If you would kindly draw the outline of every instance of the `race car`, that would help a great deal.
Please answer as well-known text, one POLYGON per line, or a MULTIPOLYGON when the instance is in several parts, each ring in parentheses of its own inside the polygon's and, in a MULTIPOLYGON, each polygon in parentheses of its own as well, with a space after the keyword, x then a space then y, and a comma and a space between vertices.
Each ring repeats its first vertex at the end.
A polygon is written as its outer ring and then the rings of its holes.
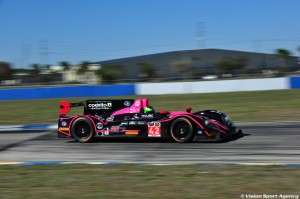
POLYGON ((192 113, 190 107, 186 107, 186 111, 173 111, 161 110, 157 112, 150 106, 147 97, 142 99, 100 100, 90 100, 74 103, 67 101, 60 101, 60 115, 58 121, 58 137, 63 138, 72 138, 81 143, 92 142, 95 138, 108 137, 128 137, 151 138, 171 139, 176 142, 181 143, 190 142, 195 139, 204 139, 221 140, 230 135, 241 134, 243 130, 237 130, 235 124, 225 113, 214 110, 209 110, 199 111, 192 113), (81 115, 67 116, 72 107, 78 106, 84 106, 84 113, 81 115))

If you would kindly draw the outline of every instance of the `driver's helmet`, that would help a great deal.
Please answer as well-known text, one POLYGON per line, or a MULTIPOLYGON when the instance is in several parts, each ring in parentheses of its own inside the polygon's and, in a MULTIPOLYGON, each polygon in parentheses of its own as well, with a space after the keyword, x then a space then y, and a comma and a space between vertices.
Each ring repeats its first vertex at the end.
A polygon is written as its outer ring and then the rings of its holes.
POLYGON ((148 106, 144 108, 143 112, 146 113, 154 113, 154 111, 153 107, 149 106, 148 106))

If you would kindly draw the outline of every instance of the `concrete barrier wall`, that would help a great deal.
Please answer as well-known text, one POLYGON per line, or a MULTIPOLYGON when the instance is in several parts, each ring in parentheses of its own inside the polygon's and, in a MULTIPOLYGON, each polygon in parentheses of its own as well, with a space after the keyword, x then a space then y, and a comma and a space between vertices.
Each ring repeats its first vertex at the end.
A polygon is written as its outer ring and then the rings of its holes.
POLYGON ((286 78, 276 78, 256 79, 234 80, 198 81, 200 82, 185 82, 163 83, 141 83, 135 84, 113 85, 66 86, 38 88, 26 88, 4 89, 0 89, 0 100, 25 100, 32 99, 55 98, 84 97, 120 96, 131 95, 148 95, 171 94, 198 93, 234 92, 239 91, 277 90, 284 89, 300 89, 300 77, 294 77, 286 78))
POLYGON ((234 80, 212 81, 191 82, 171 83, 145 83, 136 85, 136 94, 140 95, 163 94, 172 94, 195 93, 207 93, 226 92, 249 91, 268 90, 272 90, 289 89, 290 87, 289 78, 269 78, 267 79, 256 79, 234 80))
POLYGON ((80 97, 87 97, 114 96, 131 95, 135 95, 135 87, 132 83, 127 85, 114 85, 92 86, 67 86, 57 87, 35 88, 26 88, 4 89, 0 89, 0 100, 23 100, 34 99, 53 98, 57 98, 80 97))

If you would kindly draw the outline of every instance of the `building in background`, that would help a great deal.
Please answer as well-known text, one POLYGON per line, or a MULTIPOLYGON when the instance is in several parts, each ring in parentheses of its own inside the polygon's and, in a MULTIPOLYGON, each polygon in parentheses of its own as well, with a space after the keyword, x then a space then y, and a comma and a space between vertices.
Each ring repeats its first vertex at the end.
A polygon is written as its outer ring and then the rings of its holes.
POLYGON ((97 71, 101 68, 101 65, 97 64, 89 64, 87 68, 84 72, 80 72, 80 66, 74 66, 70 67, 70 69, 66 71, 62 71, 63 75, 63 82, 72 82, 92 84, 99 84, 97 83, 101 82, 101 78, 97 75, 97 71))
POLYGON ((133 80, 137 80, 149 76, 144 74, 146 72, 142 69, 147 66, 152 68, 153 77, 158 78, 165 78, 163 79, 198 77, 208 75, 219 75, 223 73, 228 73, 228 71, 223 71, 220 66, 222 61, 226 64, 226 60, 231 62, 242 61, 245 66, 242 67, 238 70, 231 71, 231 73, 245 74, 252 73, 261 73, 262 70, 275 70, 279 68, 299 68, 299 64, 297 62, 297 57, 289 56, 286 60, 282 60, 282 58, 275 54, 271 54, 248 52, 228 50, 212 49, 205 49, 201 50, 190 50, 178 51, 139 56, 112 60, 95 62, 94 64, 99 64, 104 68, 116 65, 122 66, 124 71, 124 79, 133 80))
POLYGON ((182 79, 214 79, 220 77, 229 77, 253 74, 258 75, 263 74, 271 77, 289 75, 293 72, 299 71, 291 74, 299 74, 300 70, 300 65, 298 61, 298 57, 292 56, 280 56, 276 54, 270 54, 249 52, 214 49, 203 49, 201 50, 187 50, 161 53, 118 59, 91 63, 85 62, 79 65, 65 67, 63 66, 49 66, 41 68, 37 70, 26 70, 12 74, 12 79, 5 79, 5 81, 0 81, 0 85, 25 84, 51 84, 72 83, 89 84, 129 82, 148 81, 164 81, 182 79))
POLYGON ((85 70, 81 70, 81 66, 70 66, 67 70, 62 66, 49 66, 45 68, 41 68, 37 74, 32 74, 30 70, 26 72, 13 74, 13 80, 7 81, 8 83, 5 85, 22 84, 53 84, 70 83, 93 84, 97 84, 101 82, 101 78, 97 75, 97 71, 102 67, 97 64, 89 64, 85 70))

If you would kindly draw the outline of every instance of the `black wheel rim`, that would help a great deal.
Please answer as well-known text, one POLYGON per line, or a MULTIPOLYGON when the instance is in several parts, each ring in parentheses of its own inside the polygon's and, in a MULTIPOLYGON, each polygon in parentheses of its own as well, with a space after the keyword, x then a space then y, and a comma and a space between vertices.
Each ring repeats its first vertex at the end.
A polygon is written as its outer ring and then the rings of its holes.
POLYGON ((78 139, 83 140, 89 137, 91 133, 91 129, 88 125, 84 124, 79 124, 76 129, 75 134, 75 135, 78 139))
POLYGON ((174 125, 174 129, 173 134, 176 139, 180 140, 184 140, 188 139, 191 133, 190 126, 185 122, 179 122, 174 125))

